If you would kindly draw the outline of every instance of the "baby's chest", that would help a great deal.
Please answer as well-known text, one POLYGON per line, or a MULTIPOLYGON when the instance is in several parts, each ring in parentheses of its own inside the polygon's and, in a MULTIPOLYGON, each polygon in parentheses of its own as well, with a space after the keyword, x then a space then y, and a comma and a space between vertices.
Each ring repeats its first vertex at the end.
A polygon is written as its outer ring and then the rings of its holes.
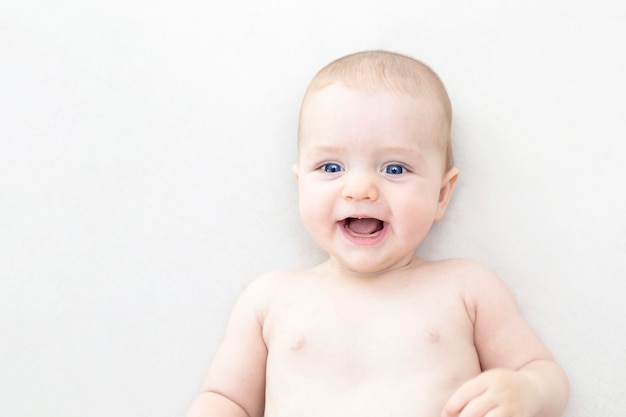
POLYGON ((389 372, 400 373, 425 372, 440 368, 442 362, 450 363, 450 358, 475 358, 473 343, 473 329, 462 305, 451 303, 425 303, 420 304, 403 302, 389 303, 352 303, 310 302, 294 300, 275 309, 269 317, 264 332, 269 353, 268 365, 288 366, 292 370, 300 368, 318 372, 326 369, 331 373, 356 374, 389 372))

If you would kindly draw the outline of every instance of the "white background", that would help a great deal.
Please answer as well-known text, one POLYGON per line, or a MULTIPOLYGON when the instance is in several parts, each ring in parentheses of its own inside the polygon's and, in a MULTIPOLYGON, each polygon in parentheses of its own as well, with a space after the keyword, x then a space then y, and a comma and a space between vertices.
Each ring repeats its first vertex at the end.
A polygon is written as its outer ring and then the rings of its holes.
POLYGON ((459 256, 474 258, 495 270, 512 289, 523 312, 571 377, 572 398, 566 417, 622 416, 626 414, 626 307, 626 209, 624 183, 626 176, 626 3, 616 0, 467 0, 165 1, 3 1, 0 5, 0 416, 133 416, 160 417, 183 415, 198 391, 234 300, 247 283, 266 270, 311 266, 323 258, 300 225, 296 204, 296 188, 290 168, 296 157, 297 110, 308 81, 321 66, 342 55, 364 49, 390 49, 420 58, 435 68, 448 87, 455 113, 453 132, 461 178, 449 212, 418 252, 433 258, 459 256))

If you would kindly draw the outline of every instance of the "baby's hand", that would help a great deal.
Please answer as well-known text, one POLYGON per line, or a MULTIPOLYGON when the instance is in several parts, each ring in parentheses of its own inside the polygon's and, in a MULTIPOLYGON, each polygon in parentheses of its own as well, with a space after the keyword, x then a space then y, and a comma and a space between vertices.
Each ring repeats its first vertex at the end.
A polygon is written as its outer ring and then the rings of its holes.
POLYGON ((451 396, 443 410, 441 417, 530 417, 534 415, 538 408, 538 394, 530 376, 522 371, 515 371, 503 369, 494 369, 482 373, 464 384, 451 396))

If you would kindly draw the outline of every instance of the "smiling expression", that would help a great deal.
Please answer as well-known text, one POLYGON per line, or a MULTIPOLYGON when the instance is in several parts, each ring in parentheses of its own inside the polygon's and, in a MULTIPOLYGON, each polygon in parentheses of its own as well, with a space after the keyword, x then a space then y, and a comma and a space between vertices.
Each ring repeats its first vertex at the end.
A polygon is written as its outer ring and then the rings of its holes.
POLYGON ((436 100, 428 97, 419 97, 383 89, 368 94, 336 83, 310 94, 301 114, 299 153, 299 163, 293 168, 299 183, 300 212, 305 226, 313 238, 330 256, 333 263, 344 270, 361 274, 381 272, 405 266, 411 261, 415 249, 421 243, 433 224, 443 216, 456 179, 456 168, 446 172, 445 152, 441 144, 441 137, 449 127, 436 100))

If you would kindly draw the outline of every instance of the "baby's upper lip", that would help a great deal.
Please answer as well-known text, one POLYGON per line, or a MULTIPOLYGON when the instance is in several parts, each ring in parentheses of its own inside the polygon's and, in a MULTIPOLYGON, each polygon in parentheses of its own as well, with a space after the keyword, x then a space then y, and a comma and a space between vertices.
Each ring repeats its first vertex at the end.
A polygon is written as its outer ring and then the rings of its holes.
POLYGON ((346 222, 355 219, 359 220, 366 219, 370 219, 377 220, 384 223, 385 221, 379 217, 373 216, 366 214, 354 214, 356 215, 347 216, 340 220, 340 222, 346 222))

